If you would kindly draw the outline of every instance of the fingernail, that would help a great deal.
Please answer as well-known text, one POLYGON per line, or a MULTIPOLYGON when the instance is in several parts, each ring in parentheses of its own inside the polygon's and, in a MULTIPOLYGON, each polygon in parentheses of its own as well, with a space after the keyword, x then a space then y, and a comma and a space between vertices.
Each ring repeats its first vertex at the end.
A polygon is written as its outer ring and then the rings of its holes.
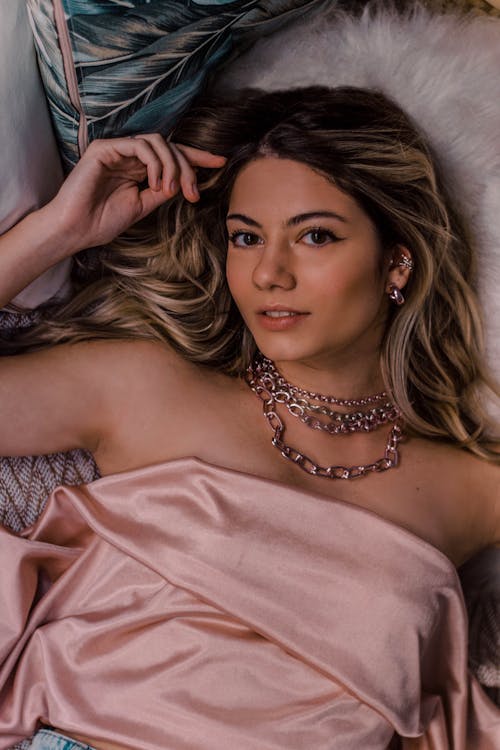
POLYGON ((176 180, 172 180, 170 184, 170 190, 171 192, 175 192, 177 189, 177 184, 176 180))
POLYGON ((193 183, 191 186, 191 190, 193 195, 198 198, 199 198, 199 192, 196 184, 193 183))

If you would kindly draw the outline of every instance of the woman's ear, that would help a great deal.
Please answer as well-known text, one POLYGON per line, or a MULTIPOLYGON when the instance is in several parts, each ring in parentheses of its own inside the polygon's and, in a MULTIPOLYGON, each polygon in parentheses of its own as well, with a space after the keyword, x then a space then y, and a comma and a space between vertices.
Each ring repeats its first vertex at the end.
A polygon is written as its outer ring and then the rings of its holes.
POLYGON ((413 269, 414 265, 411 254, 407 247, 401 245, 397 245, 392 248, 392 252, 389 256, 388 266, 388 270, 386 278, 386 291, 391 291, 391 285, 395 285, 399 290, 403 289, 407 284, 413 269))

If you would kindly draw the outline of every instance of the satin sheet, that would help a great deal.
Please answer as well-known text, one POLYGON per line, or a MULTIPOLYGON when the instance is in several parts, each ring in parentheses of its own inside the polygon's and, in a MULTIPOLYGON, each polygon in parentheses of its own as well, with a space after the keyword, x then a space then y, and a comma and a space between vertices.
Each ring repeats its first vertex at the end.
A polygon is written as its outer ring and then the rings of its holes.
POLYGON ((4 530, 0 536, 0 748, 7 748, 46 722, 70 736, 75 733, 141 750, 387 750, 395 731, 403 737, 402 750, 498 750, 500 746, 500 713, 467 670, 467 621, 459 580, 451 561, 433 546, 369 510, 188 457, 98 479, 90 484, 55 489, 38 523, 21 538, 4 530))

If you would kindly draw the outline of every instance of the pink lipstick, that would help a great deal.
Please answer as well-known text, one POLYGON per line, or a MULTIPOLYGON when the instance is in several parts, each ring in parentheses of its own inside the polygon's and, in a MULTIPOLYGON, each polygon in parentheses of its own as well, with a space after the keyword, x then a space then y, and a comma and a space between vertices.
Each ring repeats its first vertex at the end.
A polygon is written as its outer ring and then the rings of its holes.
POLYGON ((283 305, 277 305, 264 308, 258 311, 258 318, 259 322, 266 330, 277 331, 287 330, 299 324, 310 313, 302 313, 292 308, 288 308, 283 305))

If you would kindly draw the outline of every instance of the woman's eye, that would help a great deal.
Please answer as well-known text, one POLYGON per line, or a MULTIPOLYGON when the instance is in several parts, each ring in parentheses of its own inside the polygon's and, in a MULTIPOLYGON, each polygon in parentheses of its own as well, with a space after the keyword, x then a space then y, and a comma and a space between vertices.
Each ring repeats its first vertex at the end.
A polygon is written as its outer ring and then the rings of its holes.
POLYGON ((327 230, 319 228, 316 228, 309 231, 303 235, 301 239, 308 237, 312 237, 312 242, 306 242, 306 244, 310 244, 314 246, 321 246, 329 242, 336 241, 340 239, 331 232, 327 230))
MULTIPOLYGON (((301 241, 309 237, 312 239, 306 241, 306 245, 320 247, 331 242, 336 242, 340 240, 333 232, 322 228, 316 228, 306 231, 300 238, 301 241)), ((239 230, 229 234, 229 242, 236 247, 250 247, 259 244, 260 240, 259 236, 251 232, 239 230)))
POLYGON ((258 240, 259 240, 258 236, 252 233, 243 231, 234 232, 229 235, 229 240, 234 246, 241 247, 248 247, 257 244, 258 240))

